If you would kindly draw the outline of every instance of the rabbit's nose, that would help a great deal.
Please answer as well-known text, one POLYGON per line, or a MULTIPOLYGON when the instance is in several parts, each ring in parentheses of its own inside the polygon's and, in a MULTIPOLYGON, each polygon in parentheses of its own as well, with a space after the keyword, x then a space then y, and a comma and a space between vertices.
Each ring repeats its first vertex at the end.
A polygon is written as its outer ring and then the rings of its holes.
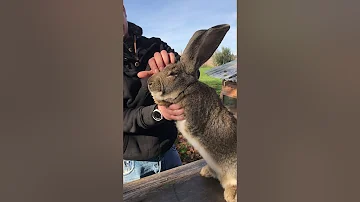
POLYGON ((151 87, 153 83, 154 82, 150 81, 148 83, 148 87, 151 87))

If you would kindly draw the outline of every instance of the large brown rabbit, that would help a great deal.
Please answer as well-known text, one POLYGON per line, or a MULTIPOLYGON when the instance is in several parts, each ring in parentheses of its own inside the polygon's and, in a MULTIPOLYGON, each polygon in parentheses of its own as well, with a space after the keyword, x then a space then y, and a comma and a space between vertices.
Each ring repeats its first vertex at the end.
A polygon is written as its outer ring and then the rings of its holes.
POLYGON ((236 151, 237 145, 236 122, 235 118, 222 103, 215 90, 198 80, 196 74, 201 65, 209 59, 218 47, 231 26, 226 24, 215 26, 207 30, 199 30, 195 32, 187 45, 179 62, 167 65, 164 70, 154 75, 148 79, 148 87, 156 103, 168 105, 175 103, 181 105, 184 109, 185 120, 176 122, 177 128, 188 141, 191 144, 196 148, 207 163, 202 169, 200 174, 205 177, 213 177, 219 180, 224 190, 224 197, 227 202, 233 202, 237 201, 237 155, 236 151))

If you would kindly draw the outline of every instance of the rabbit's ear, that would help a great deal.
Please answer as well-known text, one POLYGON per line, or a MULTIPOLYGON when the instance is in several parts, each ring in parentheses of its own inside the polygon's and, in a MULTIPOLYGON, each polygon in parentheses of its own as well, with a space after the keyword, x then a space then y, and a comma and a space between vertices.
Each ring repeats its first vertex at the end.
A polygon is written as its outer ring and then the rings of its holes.
POLYGON ((213 54, 221 43, 227 32, 230 28, 230 25, 226 24, 222 24, 210 28, 207 30, 199 30, 195 32, 189 41, 180 59, 186 68, 186 72, 193 73, 199 69, 201 65, 203 65, 213 54))

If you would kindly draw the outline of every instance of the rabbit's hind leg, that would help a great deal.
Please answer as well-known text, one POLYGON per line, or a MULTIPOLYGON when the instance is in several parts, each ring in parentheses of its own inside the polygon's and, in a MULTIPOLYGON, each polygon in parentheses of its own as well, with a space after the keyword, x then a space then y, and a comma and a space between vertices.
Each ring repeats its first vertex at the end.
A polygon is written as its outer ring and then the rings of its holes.
POLYGON ((204 165, 206 166, 202 167, 201 172, 200 170, 200 175, 204 177, 211 178, 209 177, 217 178, 216 175, 216 173, 212 170, 214 169, 211 169, 208 165, 204 165))
POLYGON ((236 185, 233 185, 225 187, 224 194, 224 198, 226 201, 227 202, 237 202, 237 187, 236 185))
POLYGON ((236 177, 233 176, 228 173, 227 174, 223 176, 220 178, 220 182, 221 184, 224 189, 224 197, 226 201, 227 202, 236 202, 237 200, 237 181, 236 177))

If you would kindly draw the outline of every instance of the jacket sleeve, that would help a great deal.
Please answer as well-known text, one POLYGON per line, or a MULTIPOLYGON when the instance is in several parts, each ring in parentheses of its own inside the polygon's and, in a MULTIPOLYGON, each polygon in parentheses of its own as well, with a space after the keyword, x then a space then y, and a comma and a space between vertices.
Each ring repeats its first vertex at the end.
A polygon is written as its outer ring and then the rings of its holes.
POLYGON ((123 113, 124 120, 123 118, 123 123, 124 127, 123 130, 126 134, 127 133, 141 134, 147 131, 145 130, 148 129, 154 126, 162 123, 162 122, 166 120, 164 119, 161 121, 155 121, 152 117, 152 112, 155 108, 155 103, 154 105, 137 107, 137 108, 126 108, 124 107, 123 113))

